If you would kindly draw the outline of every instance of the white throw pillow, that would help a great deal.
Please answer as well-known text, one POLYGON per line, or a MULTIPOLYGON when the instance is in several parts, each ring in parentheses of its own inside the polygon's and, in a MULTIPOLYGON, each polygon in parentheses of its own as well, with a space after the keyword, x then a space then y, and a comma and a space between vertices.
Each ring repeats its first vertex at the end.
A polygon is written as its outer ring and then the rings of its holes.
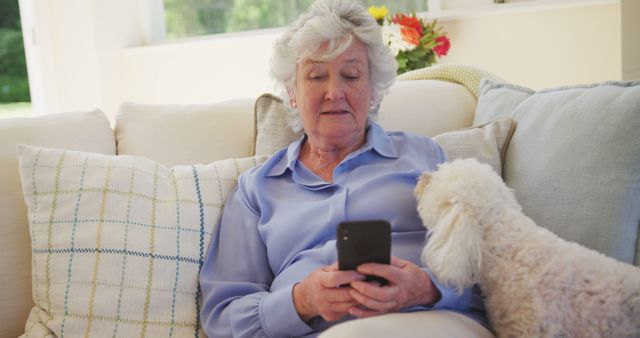
POLYGON ((198 276, 213 228, 217 225, 227 195, 234 186, 240 173, 264 161, 267 157, 257 157, 223 160, 204 165, 188 165, 169 168, 149 159, 133 156, 113 156, 84 152, 19 145, 19 156, 23 191, 28 208, 33 254, 32 280, 35 305, 26 326, 26 334, 53 334, 57 336, 111 336, 190 337, 202 335, 199 320, 200 294, 198 276))

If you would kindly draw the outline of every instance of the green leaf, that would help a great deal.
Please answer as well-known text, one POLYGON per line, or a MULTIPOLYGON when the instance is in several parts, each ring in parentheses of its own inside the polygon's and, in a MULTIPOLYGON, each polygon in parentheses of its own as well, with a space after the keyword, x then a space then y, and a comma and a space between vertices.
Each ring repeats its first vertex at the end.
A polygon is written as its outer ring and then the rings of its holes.
POLYGON ((407 61, 407 59, 406 58, 399 55, 397 58, 398 67, 406 67, 407 61))

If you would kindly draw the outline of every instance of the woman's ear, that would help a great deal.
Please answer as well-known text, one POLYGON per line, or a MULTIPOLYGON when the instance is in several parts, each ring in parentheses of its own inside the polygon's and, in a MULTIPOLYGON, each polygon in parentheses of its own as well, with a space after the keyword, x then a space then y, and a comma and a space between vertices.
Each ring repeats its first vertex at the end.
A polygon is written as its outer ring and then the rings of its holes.
POLYGON ((292 89, 287 89, 287 93, 289 97, 289 102, 290 106, 295 108, 297 104, 295 95, 295 91, 292 89))
POLYGON ((456 288, 458 292, 476 283, 482 267, 482 239, 481 234, 474 219, 465 212, 463 203, 455 203, 442 213, 437 223, 429 231, 426 244, 422 254, 422 259, 426 266, 431 269, 439 281, 456 288))

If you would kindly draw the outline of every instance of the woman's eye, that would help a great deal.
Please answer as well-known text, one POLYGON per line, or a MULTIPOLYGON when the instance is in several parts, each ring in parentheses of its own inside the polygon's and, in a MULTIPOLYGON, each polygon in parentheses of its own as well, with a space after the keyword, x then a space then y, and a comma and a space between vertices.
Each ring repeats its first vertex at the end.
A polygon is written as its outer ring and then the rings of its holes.
POLYGON ((358 74, 348 73, 347 74, 343 74, 343 77, 348 80, 357 80, 361 77, 358 74))

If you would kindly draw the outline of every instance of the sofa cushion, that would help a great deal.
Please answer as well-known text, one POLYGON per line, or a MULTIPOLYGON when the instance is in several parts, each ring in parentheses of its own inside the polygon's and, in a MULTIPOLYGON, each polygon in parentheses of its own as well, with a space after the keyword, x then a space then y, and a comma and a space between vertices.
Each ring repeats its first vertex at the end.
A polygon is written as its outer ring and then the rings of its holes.
POLYGON ((638 238, 640 219, 640 146, 638 134, 640 127, 640 81, 628 82, 607 82, 598 84, 566 87, 537 91, 517 86, 483 81, 474 123, 482 123, 497 116, 511 116, 516 122, 516 128, 505 157, 503 176, 507 184, 514 189, 525 213, 540 225, 548 228, 565 239, 576 242, 625 262, 639 264, 640 256, 638 238))
POLYGON ((509 118, 503 117, 476 127, 472 127, 440 134, 434 137, 434 138, 440 145, 447 156, 449 162, 459 158, 474 158, 483 163, 489 164, 498 174, 502 174, 502 165, 504 157, 508 148, 509 141, 514 129, 514 122, 509 118))
POLYGON ((267 93, 262 95, 256 100, 254 109, 255 119, 255 132, 256 138, 255 151, 255 155, 270 155, 302 136, 302 132, 294 133, 292 129, 288 127, 285 115, 286 115, 285 108, 281 99, 271 94, 267 93))
MULTIPOLYGON (((431 80, 409 80, 398 81, 390 88, 390 92, 383 100, 379 109, 378 121, 386 131, 397 130, 408 131, 427 136, 434 136, 444 132, 467 127, 471 125, 476 104, 476 100, 474 96, 467 88, 460 84, 443 81, 431 80)), ((264 94, 256 101, 255 112, 256 155, 272 154, 276 151, 286 146, 300 136, 291 132, 284 117, 285 109, 280 99, 270 94, 264 94)))
POLYGON ((27 143, 44 146, 59 147, 97 152, 108 154, 115 154, 115 141, 108 119, 102 111, 64 113, 30 118, 0 119, 0 247, 2 251, 0 258, 0 270, 3 277, 0 283, 0 299, 4 305, 0 306, 0 337, 17 337, 24 329, 23 324, 33 303, 31 295, 30 270, 31 263, 30 246, 26 208, 20 184, 18 158, 16 150, 16 143, 27 143))
POLYGON ((446 81, 430 80, 408 80, 406 81, 398 81, 391 87, 389 92, 381 103, 378 120, 381 125, 388 131, 397 130, 412 132, 427 136, 434 136, 441 133, 471 126, 477 101, 474 95, 463 85, 446 81))
POLYGON ((205 165, 176 166, 169 168, 149 159, 135 156, 110 156, 93 153, 20 145, 19 150, 22 181, 32 235, 34 306, 27 325, 27 333, 43 332, 57 336, 95 336, 116 335, 120 336, 191 337, 200 335, 199 315, 200 297, 198 275, 213 227, 217 224, 226 196, 235 185, 238 174, 262 161, 265 157, 222 160, 205 165))
POLYGON ((217 160, 250 156, 254 153, 253 109, 253 99, 236 99, 212 104, 170 105, 157 105, 125 103, 120 106, 116 115, 115 131, 118 154, 136 155, 150 158, 168 166, 181 164, 208 163, 217 160))

